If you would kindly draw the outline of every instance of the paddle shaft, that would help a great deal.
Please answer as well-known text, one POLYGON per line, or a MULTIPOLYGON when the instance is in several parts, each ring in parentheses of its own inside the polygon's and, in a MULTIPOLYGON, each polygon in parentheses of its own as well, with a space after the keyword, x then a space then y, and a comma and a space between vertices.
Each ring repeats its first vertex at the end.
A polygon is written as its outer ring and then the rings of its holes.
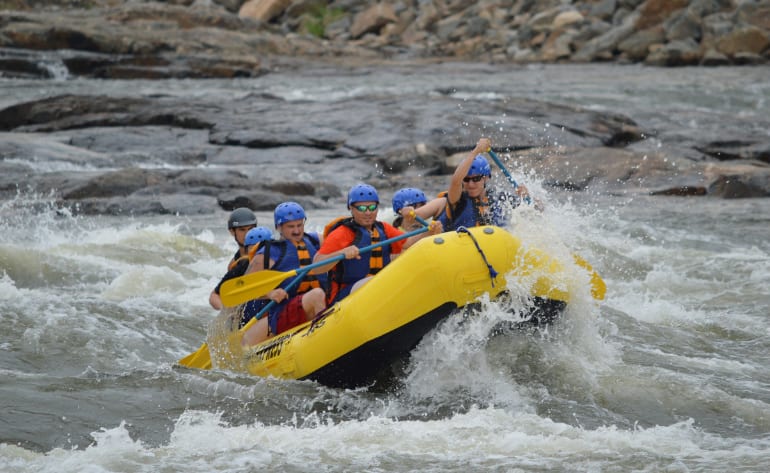
MULTIPOLYGON (((487 152, 507 178, 514 188, 515 191, 519 186, 516 181, 505 167, 500 159, 494 151, 490 149, 487 152)), ((523 200, 528 204, 532 204, 531 198, 527 195, 523 200)))
MULTIPOLYGON (((221 296, 224 305, 230 307, 261 297, 277 287, 287 278, 303 273, 302 277, 313 269, 330 265, 345 258, 345 254, 341 254, 297 269, 284 272, 268 270, 259 271, 226 281, 221 288, 221 296)), ((374 249, 428 231, 428 226, 421 228, 360 249, 359 254, 369 252, 374 249)))
MULTIPOLYGON (((423 221, 423 227, 386 240, 381 242, 364 247, 359 249, 359 254, 367 253, 377 248, 423 233, 429 230, 427 223, 423 221)), ((304 267, 301 270, 309 270, 327 265, 333 262, 341 261, 346 258, 344 254, 341 254, 304 267)))
MULTIPOLYGON (((311 265, 301 268, 297 275, 284 289, 288 292, 302 280, 308 273, 311 265)), ((253 318, 258 321, 261 318, 272 308, 278 303, 272 300, 268 304, 259 311, 253 318)), ((421 217, 415 215, 415 219, 425 227, 417 230, 423 230, 429 228, 429 223, 421 217)), ((369 251, 387 242, 382 242, 382 243, 363 248, 359 251, 362 252, 369 251)), ((395 236, 392 240, 396 240, 395 236)))
MULTIPOLYGON (((597 300, 603 300, 605 296, 606 286, 604 282, 601 278, 585 260, 575 254, 574 257, 578 265, 586 269, 591 276, 592 296, 597 300)), ((508 179, 515 189, 519 186, 505 167, 495 152, 490 149, 488 153, 508 179)), ((528 195, 524 200, 529 204, 533 203, 528 195)))

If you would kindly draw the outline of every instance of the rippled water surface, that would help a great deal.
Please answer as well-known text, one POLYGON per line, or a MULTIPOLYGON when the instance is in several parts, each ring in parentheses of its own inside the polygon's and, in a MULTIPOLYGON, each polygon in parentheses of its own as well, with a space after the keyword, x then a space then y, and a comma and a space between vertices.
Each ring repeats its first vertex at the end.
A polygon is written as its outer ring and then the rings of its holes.
MULTIPOLYGON (((223 226, 227 213, 190 217, 75 217, 55 210, 46 196, 23 195, 0 203, 0 315, 4 328, 0 341, 0 472, 118 471, 240 472, 255 471, 770 471, 770 331, 768 321, 770 266, 770 207, 765 199, 733 200, 557 194, 541 186, 542 175, 525 177, 548 204, 542 215, 525 208, 515 214, 509 228, 533 244, 556 254, 578 253, 593 264, 608 285, 607 299, 599 305, 580 290, 561 322, 543 333, 507 332, 490 338, 491 329, 511 317, 511 305, 485 303, 480 313, 462 323, 452 319, 426 336, 394 383, 370 389, 338 390, 307 382, 262 379, 221 371, 203 372, 176 367, 175 361, 199 347, 214 313, 207 305, 208 294, 235 248, 223 226)), ((323 80, 294 73, 241 81, 171 81, 138 83, 86 81, 38 82, 0 81, 0 106, 49 94, 69 93, 140 94, 246 94, 258 90, 297 100, 329 100, 353 94, 442 93, 435 84, 452 89, 460 106, 466 94, 496 100, 504 94, 620 111, 647 125, 676 123, 681 129, 741 125, 764 113, 770 93, 767 68, 682 69, 666 70, 601 66, 505 68, 501 66, 443 65, 420 71, 404 68, 348 74, 325 70, 323 80)), ((313 213, 307 225, 316 231, 339 212, 328 210, 313 213)))

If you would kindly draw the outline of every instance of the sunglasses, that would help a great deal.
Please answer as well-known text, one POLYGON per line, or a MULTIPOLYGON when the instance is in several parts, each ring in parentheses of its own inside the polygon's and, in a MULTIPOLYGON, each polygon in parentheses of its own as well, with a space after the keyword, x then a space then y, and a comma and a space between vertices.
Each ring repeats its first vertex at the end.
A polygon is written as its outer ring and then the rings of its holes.
POLYGON ((372 212, 376 211, 378 207, 378 203, 373 203, 375 204, 363 205, 354 205, 353 208, 354 208, 360 212, 364 212, 368 211, 372 212))
POLYGON ((486 176, 481 175, 478 175, 474 176, 468 176, 463 179, 463 181, 467 183, 472 181, 473 182, 480 182, 486 176))

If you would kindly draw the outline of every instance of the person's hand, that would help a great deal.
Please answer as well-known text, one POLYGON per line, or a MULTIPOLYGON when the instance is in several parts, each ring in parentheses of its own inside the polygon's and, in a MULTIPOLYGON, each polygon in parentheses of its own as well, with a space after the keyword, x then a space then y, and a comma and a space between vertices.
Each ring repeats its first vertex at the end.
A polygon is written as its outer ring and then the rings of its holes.
POLYGON ((481 137, 478 141, 474 150, 477 154, 484 153, 490 150, 492 146, 491 144, 491 140, 487 138, 481 137))
POLYGON ((345 257, 345 259, 354 259, 352 258, 360 259, 360 253, 359 248, 353 245, 351 245, 341 250, 342 253, 345 257))
POLYGON ((518 185, 515 191, 518 196, 523 200, 530 196, 527 187, 523 185, 519 184, 521 185, 518 185))
POLYGON ((288 293, 282 288, 276 288, 269 292, 267 298, 277 303, 279 303, 284 300, 288 298, 288 293))
POLYGON ((443 232, 443 225, 441 221, 435 220, 437 221, 432 221, 429 226, 428 234, 431 235, 435 235, 443 232))
POLYGON ((402 228, 414 228, 416 221, 416 215, 412 206, 405 206, 398 212, 403 217, 402 224, 402 228))

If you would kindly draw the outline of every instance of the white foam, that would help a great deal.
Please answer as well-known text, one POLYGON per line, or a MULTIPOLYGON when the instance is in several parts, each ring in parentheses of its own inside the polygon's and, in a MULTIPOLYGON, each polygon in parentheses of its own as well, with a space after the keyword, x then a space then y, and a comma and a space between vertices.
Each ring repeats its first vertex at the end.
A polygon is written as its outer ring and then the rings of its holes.
POLYGON ((265 425, 258 421, 249 425, 229 426, 216 414, 187 410, 177 421, 168 444, 154 448, 132 438, 126 424, 93 432, 94 444, 82 450, 55 449, 45 454, 38 454, 16 446, 0 444, 0 469, 9 472, 72 472, 135 471, 236 472, 260 470, 333 471, 411 470, 432 471, 501 470, 547 470, 568 468, 575 471, 591 471, 613 467, 621 470, 646 469, 652 471, 672 469, 697 469, 703 465, 719 465, 734 472, 736 468, 764 471, 770 464, 766 454, 770 441, 760 438, 749 440, 715 436, 699 430, 691 419, 670 425, 628 430, 610 426, 586 429, 557 422, 529 413, 514 412, 493 408, 472 408, 469 412, 438 420, 397 420, 376 416, 336 423, 320 422, 312 415, 280 425, 265 425))
POLYGON ((3 270, 2 276, 0 278, 0 299, 8 300, 17 298, 20 296, 20 292, 17 288, 12 278, 3 270))

